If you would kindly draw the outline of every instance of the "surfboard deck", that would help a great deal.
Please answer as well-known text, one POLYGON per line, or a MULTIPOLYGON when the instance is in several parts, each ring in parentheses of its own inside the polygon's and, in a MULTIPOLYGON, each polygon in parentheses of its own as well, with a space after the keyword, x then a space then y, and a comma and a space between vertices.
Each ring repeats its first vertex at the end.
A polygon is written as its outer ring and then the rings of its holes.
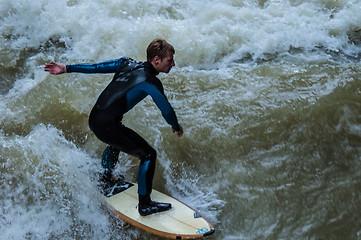
POLYGON ((141 216, 138 212, 138 195, 137 190, 139 186, 135 183, 130 183, 122 180, 117 183, 113 186, 107 189, 104 193, 106 197, 106 201, 111 207, 114 213, 120 218, 126 222, 138 228, 159 236, 174 239, 193 239, 207 236, 214 233, 214 228, 211 223, 198 212, 180 201, 172 197, 153 189, 152 192, 151 197, 153 201, 171 203, 172 207, 170 210, 145 216, 141 216))

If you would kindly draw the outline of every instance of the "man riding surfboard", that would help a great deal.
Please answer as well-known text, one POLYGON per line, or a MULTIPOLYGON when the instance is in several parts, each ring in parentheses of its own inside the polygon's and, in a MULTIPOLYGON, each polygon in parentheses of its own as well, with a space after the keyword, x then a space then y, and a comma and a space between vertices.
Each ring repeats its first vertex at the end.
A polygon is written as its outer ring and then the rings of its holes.
POLYGON ((112 174, 112 170, 115 166, 118 160, 118 156, 120 152, 124 152, 140 159, 140 164, 137 175, 139 204, 138 209, 140 215, 145 216, 154 213, 169 210, 172 204, 155 202, 151 200, 152 184, 155 170, 156 160, 156 152, 141 136, 131 129, 122 124, 123 115, 129 111, 149 94, 160 110, 164 118, 171 126, 173 131, 180 137, 183 135, 183 128, 178 122, 175 112, 165 95, 162 83, 156 76, 161 72, 168 73, 175 64, 173 57, 175 53, 173 46, 163 39, 155 39, 149 45, 147 49, 147 61, 142 63, 126 57, 99 63, 66 65, 53 62, 45 65, 44 70, 55 75, 59 74, 76 72, 81 73, 115 73, 113 79, 100 95, 89 116, 89 124, 90 128, 99 139, 108 145, 104 151, 102 157, 102 165, 104 169, 103 181, 111 180, 112 174))

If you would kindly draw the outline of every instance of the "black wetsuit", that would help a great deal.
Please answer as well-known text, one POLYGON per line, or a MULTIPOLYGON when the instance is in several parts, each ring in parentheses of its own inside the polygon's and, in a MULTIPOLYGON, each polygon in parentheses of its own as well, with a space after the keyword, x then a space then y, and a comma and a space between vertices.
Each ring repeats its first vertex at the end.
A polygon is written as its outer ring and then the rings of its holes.
POLYGON ((89 121, 89 125, 91 129, 100 140, 110 145, 117 156, 120 151, 138 157, 141 161, 138 171, 138 193, 141 195, 150 195, 152 187, 152 183, 154 174, 156 157, 156 152, 142 137, 132 130, 126 127, 122 123, 123 115, 134 107, 138 103, 147 96, 150 95, 158 107, 161 111, 164 118, 170 124, 174 130, 179 131, 180 127, 175 112, 164 94, 163 85, 156 76, 158 73, 150 62, 138 62, 128 58, 121 58, 119 59, 93 64, 85 64, 67 65, 67 72, 96 73, 112 73, 116 72, 113 79, 100 95, 90 114, 89 121))

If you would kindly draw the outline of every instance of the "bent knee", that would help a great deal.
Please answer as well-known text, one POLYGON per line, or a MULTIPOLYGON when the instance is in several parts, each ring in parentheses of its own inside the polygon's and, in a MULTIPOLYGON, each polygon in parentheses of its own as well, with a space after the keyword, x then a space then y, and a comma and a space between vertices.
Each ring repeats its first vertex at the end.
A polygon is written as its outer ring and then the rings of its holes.
POLYGON ((152 148, 149 149, 145 152, 144 152, 140 158, 142 162, 142 163, 146 161, 150 161, 151 164, 154 164, 156 160, 157 156, 157 155, 156 151, 152 148))

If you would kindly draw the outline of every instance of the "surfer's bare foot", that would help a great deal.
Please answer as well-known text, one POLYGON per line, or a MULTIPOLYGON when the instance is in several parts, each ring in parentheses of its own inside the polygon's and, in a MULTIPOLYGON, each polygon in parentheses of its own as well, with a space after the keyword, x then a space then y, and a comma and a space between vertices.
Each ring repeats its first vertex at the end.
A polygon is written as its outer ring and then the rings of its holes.
POLYGON ((151 201, 149 196, 143 196, 139 195, 139 202, 138 209, 139 213, 141 216, 145 216, 156 213, 166 211, 172 208, 170 203, 163 203, 152 201, 151 201))

